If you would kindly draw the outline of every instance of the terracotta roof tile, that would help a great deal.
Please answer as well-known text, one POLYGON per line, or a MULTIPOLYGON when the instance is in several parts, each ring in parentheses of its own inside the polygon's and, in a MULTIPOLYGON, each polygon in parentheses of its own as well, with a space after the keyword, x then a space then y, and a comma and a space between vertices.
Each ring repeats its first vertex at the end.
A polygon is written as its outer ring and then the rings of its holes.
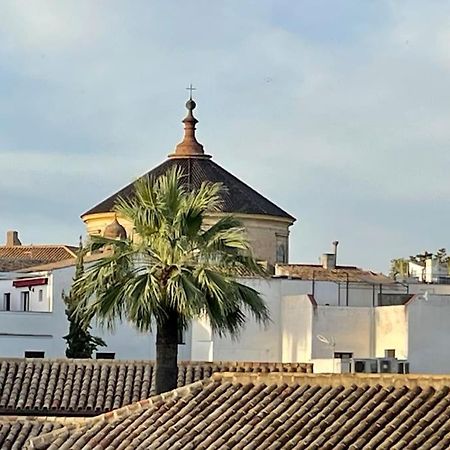
POLYGON ((105 415, 31 439, 32 448, 43 450, 65 450, 98 449, 119 450, 156 449, 203 450, 224 449, 247 450, 255 449, 274 450, 294 449, 325 450, 387 449, 448 449, 450 441, 450 377, 403 375, 354 375, 348 374, 331 376, 300 374, 215 373, 212 378, 120 409, 105 415))
POLYGON ((326 281, 347 282, 347 278, 349 282, 361 282, 377 284, 391 284, 396 282, 394 280, 380 273, 377 273, 359 268, 354 266, 339 266, 335 269, 324 269, 321 265, 309 264, 277 264, 275 268, 275 275, 278 276, 297 278, 307 280, 326 281))
MULTIPOLYGON (((117 361, 71 360, 67 359, 55 360, 0 359, 0 414, 69 415, 97 415, 149 397, 154 394, 154 361, 117 361)), ((312 366, 307 364, 243 363, 235 362, 200 363, 179 363, 178 387, 210 377, 213 373, 226 371, 251 373, 280 371, 299 372, 312 372, 312 366)))
POLYGON ((41 264, 63 261, 75 257, 77 249, 76 247, 61 245, 31 245, 27 246, 23 245, 17 246, 0 246, 0 271, 10 271, 22 269, 41 264))
POLYGON ((68 418, 40 417, 1 416, 0 417, 0 448, 3 450, 20 450, 28 448, 27 443, 30 439, 62 428, 64 426, 71 426, 76 423, 80 423, 80 419, 68 418))

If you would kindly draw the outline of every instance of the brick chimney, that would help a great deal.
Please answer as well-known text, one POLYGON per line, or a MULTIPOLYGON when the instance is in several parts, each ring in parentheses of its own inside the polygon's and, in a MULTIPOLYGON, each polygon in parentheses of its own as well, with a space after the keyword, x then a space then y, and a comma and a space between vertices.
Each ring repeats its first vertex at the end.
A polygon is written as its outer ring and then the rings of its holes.
POLYGON ((23 245, 22 244, 21 241, 20 242, 18 231, 7 231, 6 238, 6 246, 10 247, 23 245))

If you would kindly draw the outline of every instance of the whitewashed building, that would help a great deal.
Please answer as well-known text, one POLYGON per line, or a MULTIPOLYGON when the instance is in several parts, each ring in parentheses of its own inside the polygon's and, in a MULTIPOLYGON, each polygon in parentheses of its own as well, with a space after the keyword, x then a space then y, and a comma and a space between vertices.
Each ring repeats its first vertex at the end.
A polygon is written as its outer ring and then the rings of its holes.
MULTIPOLYGON (((251 278, 242 280, 261 292, 270 310, 272 321, 266 328, 250 320, 237 340, 215 337, 206 321, 197 321, 187 330, 179 347, 180 360, 224 360, 282 362, 314 362, 316 371, 341 371, 342 358, 373 358, 389 356, 408 360, 412 372, 450 373, 450 350, 446 341, 450 319, 450 296, 442 289, 450 286, 416 284, 408 286, 390 281, 385 277, 350 266, 340 266, 331 270, 317 265, 277 266, 277 276, 267 280, 251 278)), ((68 326, 62 295, 70 290, 75 268, 74 261, 43 266, 37 272, 0 273, 0 355, 4 357, 59 357, 64 356, 65 342, 62 337, 67 333, 68 326)), ((98 357, 113 357, 119 359, 155 359, 155 339, 153 334, 142 334, 127 324, 118 324, 113 333, 93 327, 92 334, 103 337, 108 347, 98 349, 98 357)))

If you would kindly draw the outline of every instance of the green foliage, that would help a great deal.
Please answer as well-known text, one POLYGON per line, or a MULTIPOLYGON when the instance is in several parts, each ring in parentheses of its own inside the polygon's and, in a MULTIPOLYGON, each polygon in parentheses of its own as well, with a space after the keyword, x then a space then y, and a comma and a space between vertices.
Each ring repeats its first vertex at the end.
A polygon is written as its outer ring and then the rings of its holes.
POLYGON ((402 278, 406 278, 409 274, 409 260, 404 258, 399 258, 391 260, 391 264, 390 275, 392 278, 397 279, 398 277, 402 278))
POLYGON ((235 336, 244 324, 247 312, 258 321, 266 324, 269 320, 269 313, 263 300, 256 290, 237 281, 236 275, 265 275, 264 271, 252 256, 243 226, 236 218, 226 215, 209 228, 205 224, 205 215, 218 211, 221 204, 221 184, 203 183, 199 189, 191 192, 186 189, 181 181, 184 176, 180 169, 176 168, 155 180, 145 178, 135 182, 135 196, 130 199, 119 199, 115 209, 119 216, 133 223, 139 238, 134 239, 114 240, 92 236, 90 250, 104 249, 105 256, 90 266, 74 283, 75 294, 81 299, 77 311, 80 316, 84 316, 86 323, 94 316, 101 325, 112 328, 117 321, 127 319, 141 331, 151 331, 153 325, 164 325, 172 311, 177 315, 179 327, 184 328, 195 318, 207 316, 214 331, 220 335, 227 333, 235 336))
MULTIPOLYGON (((93 336, 89 333, 90 325, 76 313, 78 305, 82 303, 79 298, 80 293, 75 293, 73 288, 68 296, 63 294, 63 299, 66 305, 66 313, 69 323, 69 333, 62 338, 67 341, 66 356, 69 358, 91 358, 94 351, 100 346, 107 346, 101 338, 93 336)), ((85 251, 82 246, 80 238, 80 245, 77 257, 77 261, 76 270, 74 278, 74 283, 83 276, 84 268, 84 257, 85 251)))
POLYGON ((448 264, 450 261, 450 256, 447 255, 446 250, 445 248, 441 248, 439 249, 438 249, 434 256, 434 258, 443 264, 448 264))

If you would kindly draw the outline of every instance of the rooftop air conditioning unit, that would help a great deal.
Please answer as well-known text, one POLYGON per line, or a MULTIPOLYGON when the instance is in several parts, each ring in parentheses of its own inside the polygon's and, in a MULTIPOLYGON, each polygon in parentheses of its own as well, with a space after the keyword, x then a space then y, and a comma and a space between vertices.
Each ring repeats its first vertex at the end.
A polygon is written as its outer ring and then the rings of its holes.
POLYGON ((396 362, 395 359, 391 358, 387 359, 388 358, 384 358, 382 359, 378 359, 378 368, 377 372, 380 373, 392 373, 396 362))
POLYGON ((397 373, 402 374, 408 374, 409 372, 409 362, 402 360, 404 361, 398 361, 398 368, 397 373))
POLYGON ((405 360, 399 360, 395 358, 367 358, 363 359, 357 358, 352 358, 350 361, 350 371, 353 373, 398 373, 402 374, 409 373, 409 362, 405 360))
POLYGON ((376 360, 372 359, 352 359, 350 364, 352 373, 376 373, 377 371, 377 365, 376 360))

